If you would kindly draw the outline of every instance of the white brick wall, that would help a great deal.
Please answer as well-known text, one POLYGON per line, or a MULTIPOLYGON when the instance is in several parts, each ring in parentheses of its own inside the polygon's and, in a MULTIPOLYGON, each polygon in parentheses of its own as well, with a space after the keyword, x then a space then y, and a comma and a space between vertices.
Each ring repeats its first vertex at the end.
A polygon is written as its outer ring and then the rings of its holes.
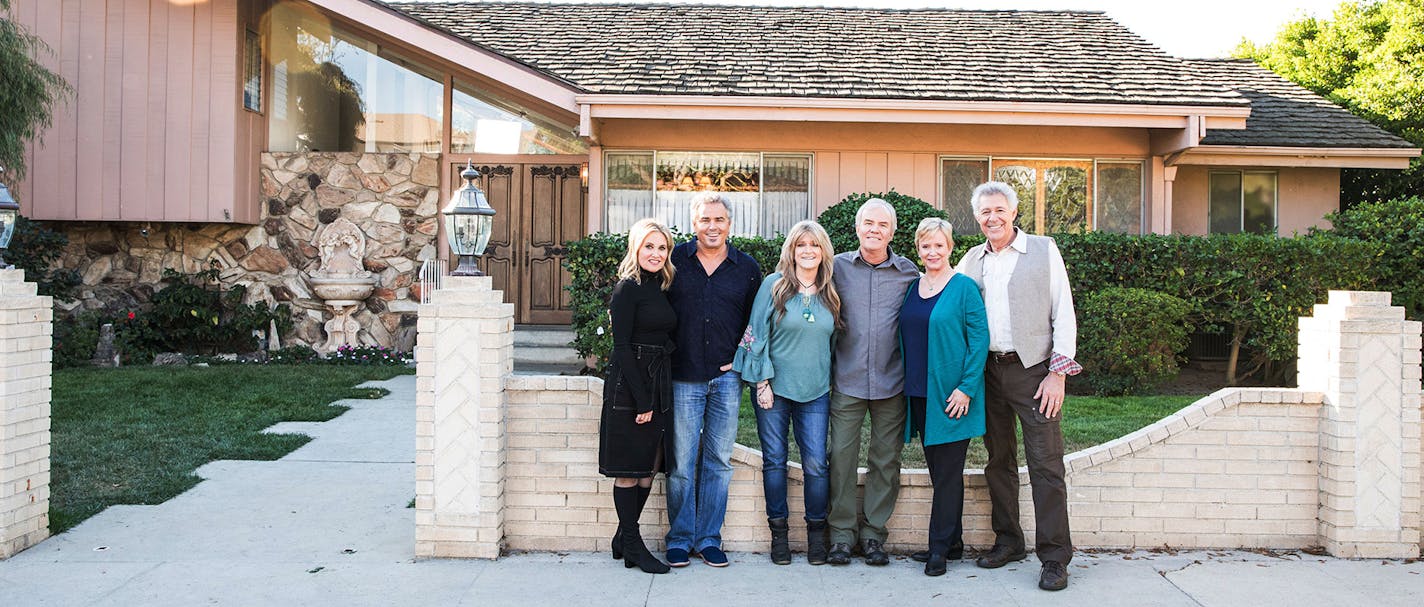
POLYGON ((7 558, 45 539, 49 535, 48 506, 49 501, 52 301, 50 297, 36 296, 36 284, 23 282, 23 272, 18 270, 0 270, 0 559, 7 558))
MULTIPOLYGON (((1325 311, 1345 319, 1333 329, 1302 320, 1302 352, 1317 352, 1324 360, 1301 358, 1302 389, 1225 389, 1139 431, 1065 458, 1073 535, 1078 547, 1299 548, 1324 544, 1341 556, 1419 556, 1420 453, 1419 324, 1382 318, 1395 313, 1355 308, 1381 305, 1369 293, 1340 296, 1345 310, 1325 311), (1393 326, 1395 358, 1365 357, 1376 367, 1395 369, 1395 392, 1358 394, 1368 370, 1330 372, 1330 364, 1358 361, 1362 346, 1377 354, 1383 347, 1358 333, 1384 331, 1393 326), (1397 453, 1381 455, 1379 443, 1371 443, 1370 458, 1356 455, 1360 403, 1392 405, 1395 417, 1380 427, 1396 432, 1397 453), (1358 526, 1358 468, 1379 462, 1394 466, 1396 492, 1373 495, 1373 527, 1358 526), (1381 519, 1398 523, 1391 530, 1380 527, 1381 519), (1380 503, 1396 517, 1379 516, 1380 503)), ((488 535, 473 539, 454 538, 421 549, 421 556, 489 555, 502 537, 504 548, 531 550, 605 550, 616 525, 609 480, 597 474, 598 426, 602 381, 596 378, 511 376, 504 380, 503 407, 480 407, 483 432, 481 457, 496 457, 490 450, 503 448, 498 467, 480 459, 481 472, 502 479, 500 500, 481 503, 503 507, 499 517, 485 510, 477 522, 488 535)), ((738 445, 723 537, 727 550, 766 551, 769 541, 762 496, 759 452, 738 445)), ((888 546, 897 552, 922 549, 926 541, 931 490, 926 470, 905 470, 888 546)), ((987 490, 981 470, 966 470, 965 542, 985 548, 992 543, 987 490)), ((658 550, 667 527, 662 477, 658 478, 643 518, 646 539, 658 550)), ((800 520, 801 487, 799 467, 789 470, 789 499, 793 520, 800 520)), ((1021 509, 1026 533, 1033 533, 1032 506, 1026 470, 1021 469, 1021 509)), ((421 372, 422 400, 439 381, 421 372)), ((804 547, 804 527, 792 525, 793 548, 804 547)), ((422 345, 431 320, 422 310, 422 345)), ((430 512, 419 511, 417 524, 428 525, 430 512)), ((499 403, 499 395, 481 391, 479 396, 499 403)), ((429 475, 431 468, 420 461, 420 474, 429 475)), ((424 441, 431 426, 422 425, 424 441)))

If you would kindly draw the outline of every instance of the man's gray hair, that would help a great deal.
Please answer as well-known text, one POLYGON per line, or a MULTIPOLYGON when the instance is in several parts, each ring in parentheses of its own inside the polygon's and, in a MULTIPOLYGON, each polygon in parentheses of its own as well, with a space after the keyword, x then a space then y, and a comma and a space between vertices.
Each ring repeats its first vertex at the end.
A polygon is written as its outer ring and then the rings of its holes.
POLYGON ((880 198, 870 198, 863 203, 857 210, 855 216, 855 225, 859 226, 866 211, 873 207, 881 207, 889 213, 891 220, 891 228, 892 234, 897 228, 897 214, 895 208, 888 202, 880 198))
POLYGON ((980 209, 982 197, 996 194, 1004 196, 1007 201, 1011 211, 1016 211, 1018 206, 1018 196, 1015 190, 1006 183, 998 181, 988 181, 976 187, 971 196, 971 205, 973 212, 977 215, 980 209))
POLYGON ((711 191, 704 191, 693 197, 690 205, 691 219, 695 223, 705 207, 710 204, 720 204, 726 209, 729 223, 732 219, 734 214, 732 206, 726 196, 719 192, 711 191))

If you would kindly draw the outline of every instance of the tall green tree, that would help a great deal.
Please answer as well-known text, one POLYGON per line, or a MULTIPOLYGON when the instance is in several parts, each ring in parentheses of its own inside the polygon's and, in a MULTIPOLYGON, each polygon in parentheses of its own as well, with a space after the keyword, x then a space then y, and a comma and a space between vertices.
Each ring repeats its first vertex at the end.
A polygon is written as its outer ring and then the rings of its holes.
POLYGON ((11 9, 12 0, 0 0, 0 166, 6 169, 5 179, 12 184, 25 176, 27 168, 24 155, 25 143, 52 124, 52 106, 73 92, 70 86, 58 75, 48 69, 38 61, 39 56, 52 52, 45 43, 14 21, 11 9))
MULTIPOLYGON (((1244 40, 1233 53, 1239 58, 1248 58, 1282 76, 1332 100, 1376 124, 1416 144, 1424 146, 1424 0, 1375 0, 1366 2, 1343 2, 1329 19, 1305 17, 1283 26, 1272 42, 1259 46, 1244 40)), ((1424 195, 1424 169, 1417 158, 1405 172, 1347 168, 1342 175, 1342 203, 1347 206, 1363 202, 1424 195)))

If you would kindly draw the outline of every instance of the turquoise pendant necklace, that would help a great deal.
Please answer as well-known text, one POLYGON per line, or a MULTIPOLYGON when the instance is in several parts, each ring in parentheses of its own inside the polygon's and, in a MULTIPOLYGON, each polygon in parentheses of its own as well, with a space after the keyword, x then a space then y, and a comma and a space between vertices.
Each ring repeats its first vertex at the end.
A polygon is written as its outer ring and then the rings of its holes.
MULTIPOLYGON (((808 323, 815 323, 815 316, 811 309, 812 294, 808 293, 802 292, 801 297, 803 309, 802 314, 803 319, 808 323)), ((803 290, 812 288, 815 283, 809 285, 802 283, 798 276, 797 281, 803 290)))

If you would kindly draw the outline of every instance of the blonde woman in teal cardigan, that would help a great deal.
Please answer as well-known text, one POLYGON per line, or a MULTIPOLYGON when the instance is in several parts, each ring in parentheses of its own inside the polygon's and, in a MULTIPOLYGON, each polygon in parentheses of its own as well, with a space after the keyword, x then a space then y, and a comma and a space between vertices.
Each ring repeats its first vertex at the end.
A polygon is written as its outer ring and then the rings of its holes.
POLYGON ((944 575, 948 559, 962 559, 963 468, 970 439, 985 433, 984 372, 990 343, 984 302, 975 281, 956 272, 948 260, 953 247, 952 224, 940 218, 925 218, 916 229, 916 248, 925 271, 910 287, 900 313, 900 333, 905 372, 905 393, 908 410, 905 441, 920 435, 933 487, 928 550, 912 555, 915 560, 925 562, 925 575, 944 575))

